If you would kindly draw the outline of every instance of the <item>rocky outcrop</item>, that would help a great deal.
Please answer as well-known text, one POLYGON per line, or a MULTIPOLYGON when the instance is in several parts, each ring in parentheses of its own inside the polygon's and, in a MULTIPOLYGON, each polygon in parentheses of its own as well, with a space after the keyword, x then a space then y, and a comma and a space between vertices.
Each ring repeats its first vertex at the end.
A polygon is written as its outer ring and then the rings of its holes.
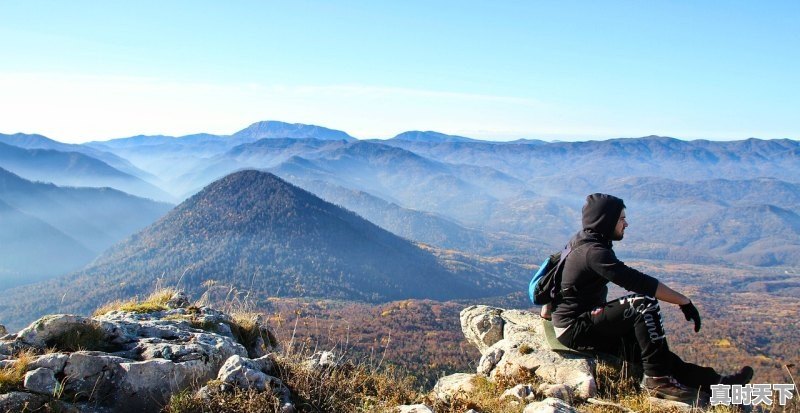
MULTIPOLYGON (((600 358, 611 366, 622 363, 611 355, 588 356, 575 353, 553 352, 548 344, 543 321, 539 315, 528 311, 511 310, 478 305, 465 308, 460 315, 460 323, 466 339, 478 349, 482 355, 475 374, 458 373, 443 377, 437 383, 430 395, 436 404, 455 405, 470 405, 479 380, 491 382, 494 387, 505 383, 526 382, 500 389, 499 402, 513 406, 524 406, 523 413, 571 413, 580 411, 574 407, 591 404, 605 406, 622 411, 631 411, 625 407, 616 403, 596 399, 597 386, 594 376, 596 358, 600 358)), ((665 401, 651 397, 649 402, 654 411, 688 411, 693 408, 685 403, 665 401)), ((629 375, 637 372, 627 371, 629 375)))
POLYGON ((114 311, 95 317, 85 317, 73 315, 52 315, 41 318, 16 334, 0 339, 0 352, 7 360, 1 361, 6 367, 16 365, 15 355, 23 349, 41 354, 55 348, 55 352, 32 357, 26 363, 27 372, 21 385, 23 392, 12 392, 0 396, 0 411, 14 411, 25 406, 43 405, 54 395, 62 396, 62 400, 76 400, 84 411, 100 411, 104 409, 117 412, 157 411, 168 402, 171 395, 216 378, 229 386, 262 391, 270 389, 279 395, 284 404, 291 404, 288 389, 276 378, 270 375, 275 365, 269 352, 275 349, 274 334, 258 320, 250 320, 249 342, 245 342, 234 332, 243 330, 229 315, 207 307, 191 307, 185 294, 175 294, 165 310, 146 313, 114 311))
POLYGON ((524 372, 534 374, 547 383, 565 385, 568 392, 584 399, 595 396, 596 384, 593 374, 593 360, 578 355, 552 352, 548 346, 541 319, 537 314, 520 310, 506 310, 485 306, 471 306, 461 311, 461 326, 467 340, 478 348, 482 354, 476 373, 493 378, 500 376, 514 376, 524 372))

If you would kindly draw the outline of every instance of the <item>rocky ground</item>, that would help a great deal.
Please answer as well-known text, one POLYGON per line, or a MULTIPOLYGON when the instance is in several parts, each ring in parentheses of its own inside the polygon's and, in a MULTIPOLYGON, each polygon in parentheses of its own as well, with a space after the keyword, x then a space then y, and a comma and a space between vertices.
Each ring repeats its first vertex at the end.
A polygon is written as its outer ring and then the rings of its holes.
MULTIPOLYGON (((524 412, 631 411, 616 403, 602 400, 601 366, 614 366, 615 360, 605 361, 576 354, 553 352, 548 346, 541 318, 530 312, 472 305, 461 312, 461 327, 468 341, 477 347, 482 355, 475 371, 442 377, 430 393, 411 392, 402 381, 366 373, 329 352, 318 352, 290 360, 263 319, 257 316, 242 320, 209 307, 192 305, 184 293, 173 293, 146 302, 107 308, 94 316, 48 315, 13 335, 0 331, 0 396, 0 412, 51 411, 84 413, 135 412, 253 411, 282 412, 368 411, 473 413, 482 412, 524 412), (251 395, 265 394, 266 404, 251 395), (243 394, 250 395, 247 399, 235 399, 243 394)), ((648 411, 689 411, 689 405, 644 398, 648 411)))

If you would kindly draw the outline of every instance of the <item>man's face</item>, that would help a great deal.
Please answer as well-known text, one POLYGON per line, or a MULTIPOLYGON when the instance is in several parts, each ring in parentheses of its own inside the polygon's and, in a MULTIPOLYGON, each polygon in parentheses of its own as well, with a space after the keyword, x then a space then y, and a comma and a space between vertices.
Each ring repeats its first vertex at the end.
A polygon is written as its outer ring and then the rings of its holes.
POLYGON ((612 240, 617 241, 622 240, 624 236, 624 232, 628 225, 626 218, 626 212, 624 208, 620 214, 620 216, 616 225, 615 228, 612 240))

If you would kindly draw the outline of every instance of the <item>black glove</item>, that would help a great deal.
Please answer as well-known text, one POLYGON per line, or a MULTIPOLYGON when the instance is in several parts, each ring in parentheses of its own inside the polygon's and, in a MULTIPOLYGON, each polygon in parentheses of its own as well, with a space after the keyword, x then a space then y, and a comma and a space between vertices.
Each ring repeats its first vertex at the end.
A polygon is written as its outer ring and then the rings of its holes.
POLYGON ((679 306, 684 315, 687 321, 693 320, 695 324, 694 331, 699 332, 701 325, 701 320, 699 312, 691 301, 689 303, 679 306))

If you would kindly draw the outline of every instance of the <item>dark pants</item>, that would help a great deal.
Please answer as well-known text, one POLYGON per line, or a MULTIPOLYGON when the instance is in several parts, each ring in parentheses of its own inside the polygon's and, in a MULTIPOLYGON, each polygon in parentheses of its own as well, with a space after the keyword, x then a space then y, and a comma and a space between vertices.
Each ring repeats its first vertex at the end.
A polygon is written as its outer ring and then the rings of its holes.
POLYGON ((709 385, 718 383, 721 377, 714 369, 685 362, 669 350, 662 321, 658 299, 636 294, 621 297, 589 312, 580 315, 572 326, 558 338, 563 345, 579 350, 592 350, 620 356, 627 361, 642 363, 645 374, 652 377, 665 376, 672 376, 681 383, 687 386, 707 389, 709 385))

